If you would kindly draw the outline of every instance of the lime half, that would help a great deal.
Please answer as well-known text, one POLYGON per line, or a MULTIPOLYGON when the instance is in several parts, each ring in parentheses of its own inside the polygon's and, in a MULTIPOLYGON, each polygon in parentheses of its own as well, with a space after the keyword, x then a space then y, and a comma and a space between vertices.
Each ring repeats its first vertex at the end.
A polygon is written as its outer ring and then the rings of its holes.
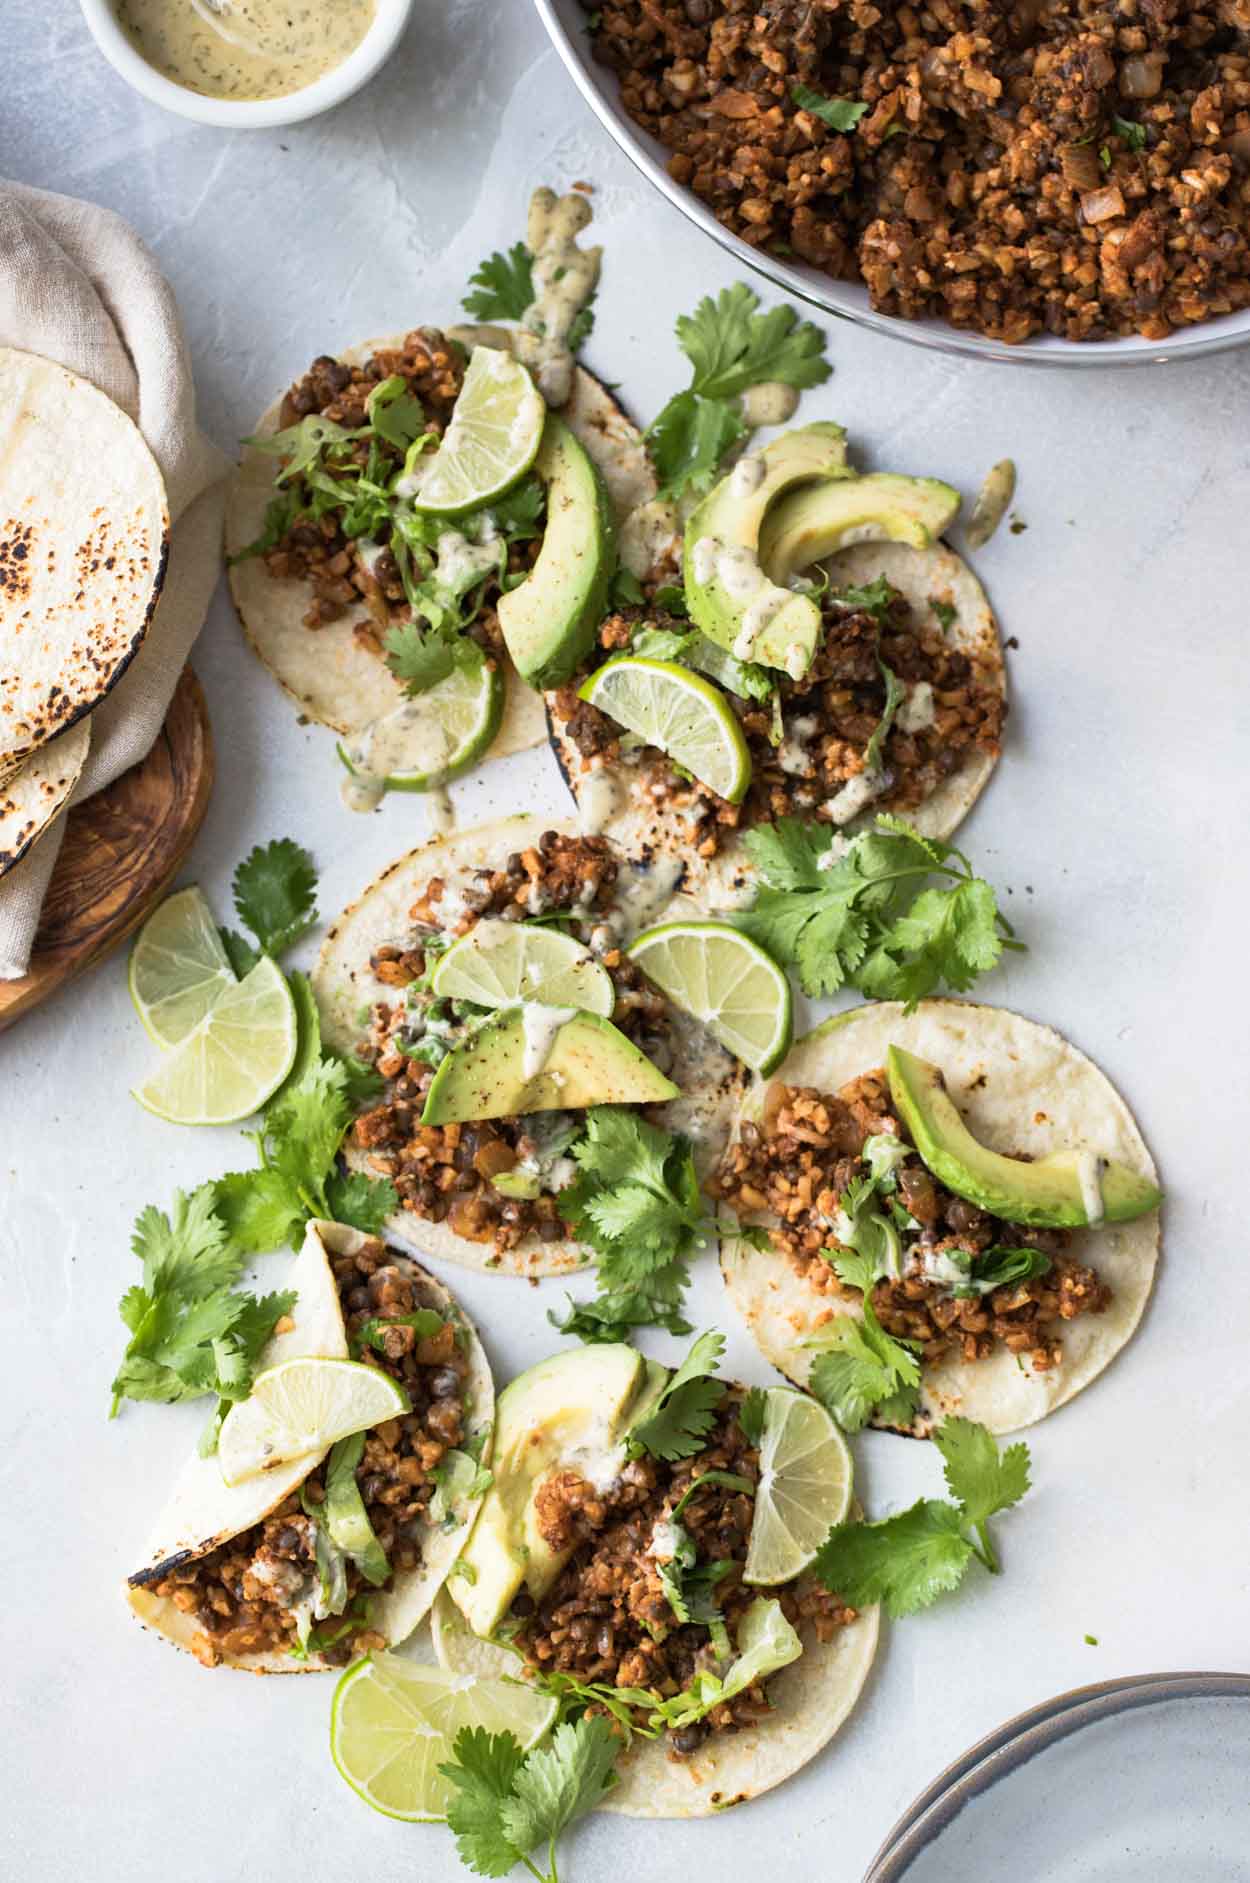
POLYGON ((612 1014, 615 996, 611 977, 582 944, 569 935, 552 928, 527 926, 495 919, 483 919, 443 955, 434 974, 432 990, 439 998, 462 999, 496 1010, 521 1002, 586 1011, 608 1018, 612 1014))
POLYGON ((641 934, 627 951, 644 973, 678 1006, 698 1018, 730 1052, 760 1074, 770 1073, 783 1059, 792 1038, 792 996, 786 974, 758 944, 726 923, 694 921, 660 925, 641 934))
POLYGON ((232 1405, 222 1425, 217 1449, 223 1482, 232 1486, 282 1463, 327 1449, 340 1439, 410 1411, 410 1403, 402 1387, 377 1367, 342 1359, 304 1356, 281 1362, 256 1376, 250 1396, 232 1405))
POLYGON ((766 1391, 766 1417, 760 1445, 760 1476, 744 1577, 748 1583, 773 1587, 796 1576, 809 1565, 832 1526, 845 1520, 851 1505, 853 1473, 851 1456, 844 1440, 826 1410, 810 1397, 789 1388, 771 1388, 766 1391))
POLYGON ((586 681, 579 694, 651 746, 656 746, 713 792, 732 803, 741 802, 751 778, 750 757, 740 726, 724 694, 708 681, 676 663, 624 656, 609 662, 586 681))
POLYGON ((139 932, 131 951, 128 980, 132 1000, 144 1028, 157 1044, 166 1048, 178 1046, 236 981, 208 903, 199 889, 193 886, 167 898, 151 914, 139 932))
POLYGON ((483 660, 466 668, 458 668, 424 692, 411 697, 401 706, 367 727, 348 744, 339 744, 339 757, 355 777, 380 780, 386 788, 422 792, 439 785, 469 769, 494 741, 503 713, 506 688, 501 667, 483 660))
POLYGON ((508 352, 483 346, 474 348, 451 419, 435 454, 418 467, 412 491, 401 489, 419 512, 451 516, 472 510, 503 494, 525 474, 537 455, 546 418, 546 406, 525 367, 508 352))
POLYGON ((542 1738, 554 1721, 558 1703, 516 1682, 452 1673, 440 1667, 380 1653, 357 1662, 342 1675, 334 1695, 331 1716, 331 1754, 342 1777, 371 1807, 392 1817, 423 1823, 442 1819, 455 1789, 437 1768, 452 1758, 455 1737, 463 1727, 478 1727, 492 1733, 511 1732, 526 1751, 542 1738))
POLYGON ((296 1055, 298 1030, 296 1009, 284 976, 271 958, 263 957, 242 981, 229 986, 178 1047, 166 1054, 151 1078, 133 1092, 146 1109, 171 1122, 186 1124, 218 1124, 238 1121, 253 1114, 285 1080, 296 1055))

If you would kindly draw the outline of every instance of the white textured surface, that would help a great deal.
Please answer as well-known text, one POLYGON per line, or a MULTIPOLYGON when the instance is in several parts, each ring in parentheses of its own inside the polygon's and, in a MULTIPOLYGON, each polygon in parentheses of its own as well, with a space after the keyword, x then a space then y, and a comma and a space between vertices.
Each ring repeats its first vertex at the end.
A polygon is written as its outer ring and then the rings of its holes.
MULTIPOLYGON (((1246 1548, 1246 1117, 1247 537, 1249 359, 1232 356, 1155 373, 1058 375, 951 362, 840 327, 831 338, 836 375, 802 410, 847 423, 863 464, 948 477, 970 493, 994 458, 1016 456, 1026 535, 1000 534, 978 564, 1018 648, 1009 752, 964 835, 1032 946, 982 993, 1058 1025, 1102 1064, 1131 1099, 1170 1190, 1160 1286, 1139 1338, 1102 1381, 1031 1436, 1037 1491, 1001 1528, 1006 1572, 889 1631, 865 1702, 833 1749, 794 1784, 729 1821, 682 1827, 597 1821, 571 1838, 562 1867, 571 1883, 699 1871, 734 1878, 783 1873, 798 1883, 853 1883, 898 1811, 949 1757, 1014 1710, 1079 1682, 1157 1667, 1248 1667, 1246 1548)), ((0 1321, 0 1481, 5 1489, 0 1874, 52 1883, 219 1883, 460 1874, 446 1834, 375 1818, 337 1780, 327 1754, 328 1683, 208 1674, 135 1629, 117 1590, 198 1424, 200 1411, 131 1407, 107 1424, 108 1382, 122 1342, 114 1304, 135 1270, 126 1239, 136 1209, 247 1157, 237 1134, 162 1126, 126 1097, 150 1061, 115 959, 0 1041, 0 1251, 7 1311, 0 1321)), ((132 96, 96 54, 70 0, 6 0, 0 171, 116 207, 151 241, 182 299, 208 429, 226 446, 316 351, 453 311, 467 274, 485 252, 516 237, 533 184, 592 180, 606 281, 589 357, 644 419, 680 381, 671 317, 731 278, 721 253, 650 196, 586 114, 522 0, 425 0, 393 64, 365 94, 313 125, 228 138, 164 116, 132 96)), ((289 831, 316 851, 328 914, 425 830, 421 801, 400 797, 365 821, 340 808, 330 735, 301 727, 247 651, 221 597, 197 656, 217 728, 220 779, 192 869, 224 915, 232 867, 252 844, 289 831)), ((563 1293, 456 1271, 449 1278, 479 1319, 501 1378, 550 1347, 543 1311, 563 1293)), ((924 1448, 877 1434, 857 1443, 863 1499, 874 1512, 940 1486, 936 1459, 924 1448)), ((529 754, 455 791, 463 818, 563 800, 544 755, 529 754)), ((696 1290, 697 1318, 724 1317, 710 1267, 696 1290)), ((729 1320, 732 1366, 753 1379, 764 1373, 729 1320)))

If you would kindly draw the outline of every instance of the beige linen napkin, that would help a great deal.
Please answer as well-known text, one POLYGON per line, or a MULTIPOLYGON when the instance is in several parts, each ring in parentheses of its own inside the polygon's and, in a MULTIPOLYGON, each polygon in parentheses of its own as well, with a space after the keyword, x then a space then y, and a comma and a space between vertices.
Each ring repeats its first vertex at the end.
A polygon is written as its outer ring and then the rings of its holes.
MULTIPOLYGON (((0 180, 0 343, 52 358, 96 384, 138 424, 164 475, 172 527, 169 565, 159 606, 140 654, 92 717, 90 751, 71 803, 95 793, 145 756, 155 741, 181 670, 203 622, 218 574, 227 460, 196 429, 191 368, 173 294, 148 249, 120 217, 94 205, 0 180)), ((0 980, 25 974, 43 898, 63 836, 63 816, 0 885, 0 980)))

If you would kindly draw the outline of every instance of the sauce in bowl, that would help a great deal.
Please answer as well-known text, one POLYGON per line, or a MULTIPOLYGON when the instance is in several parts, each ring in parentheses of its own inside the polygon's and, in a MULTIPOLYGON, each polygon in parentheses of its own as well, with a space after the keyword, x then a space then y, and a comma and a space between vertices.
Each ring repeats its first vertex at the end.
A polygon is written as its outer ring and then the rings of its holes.
POLYGON ((298 92, 337 67, 359 46, 375 19, 375 0, 116 0, 116 21, 137 53, 167 80, 205 96, 238 101, 260 101, 298 92))

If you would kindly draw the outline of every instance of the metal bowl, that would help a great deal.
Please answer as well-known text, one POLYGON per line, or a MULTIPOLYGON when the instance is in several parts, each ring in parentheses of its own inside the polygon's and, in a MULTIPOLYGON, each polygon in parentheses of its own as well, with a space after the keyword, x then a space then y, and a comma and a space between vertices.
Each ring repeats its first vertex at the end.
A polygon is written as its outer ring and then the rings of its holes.
POLYGON ((743 264, 789 295, 818 307, 826 313, 929 350, 1021 365, 1068 368, 1098 368, 1154 365, 1203 356, 1250 343, 1250 309, 1179 331, 1161 343, 1136 337, 1089 343, 1043 336, 1012 346, 932 320, 906 320, 874 312, 863 284, 836 280, 805 264, 787 261, 756 249, 723 227, 703 202, 669 176, 665 147, 641 131, 620 105, 616 76, 592 60, 585 12, 578 0, 534 0, 540 19, 579 91, 622 150, 667 200, 743 264))

